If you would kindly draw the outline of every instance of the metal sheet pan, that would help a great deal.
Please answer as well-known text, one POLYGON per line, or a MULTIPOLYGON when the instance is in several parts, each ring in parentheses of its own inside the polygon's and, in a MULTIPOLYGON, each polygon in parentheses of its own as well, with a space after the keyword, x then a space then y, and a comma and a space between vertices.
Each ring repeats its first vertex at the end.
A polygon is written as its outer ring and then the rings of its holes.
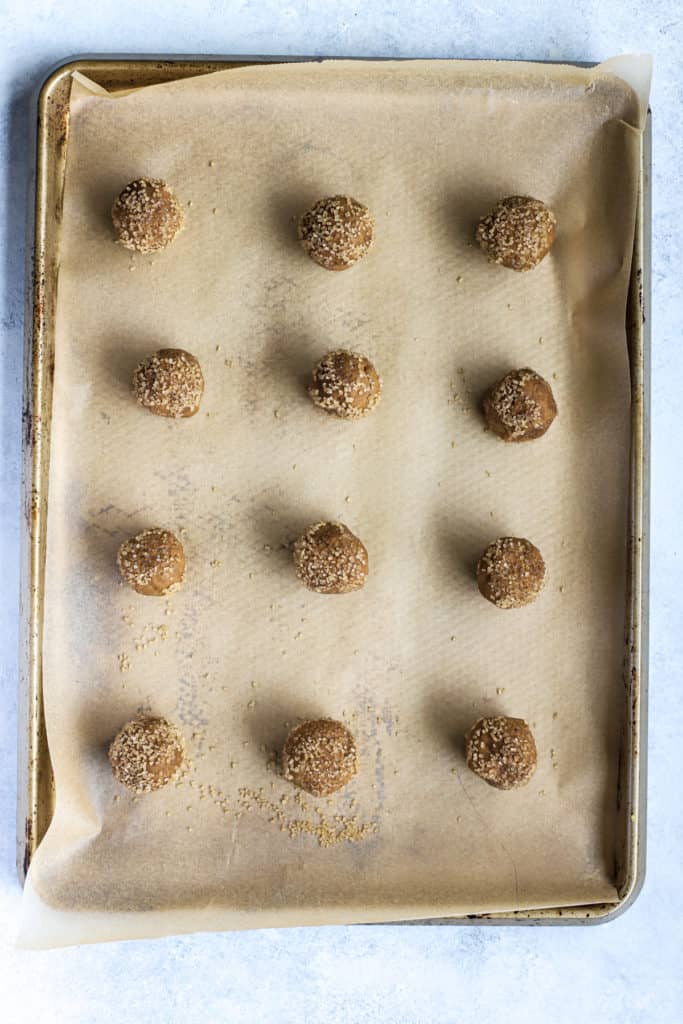
MULTIPOLYGON (((78 70, 111 92, 253 64, 306 58, 252 57, 96 58, 80 57, 59 66, 43 83, 37 96, 37 130, 35 140, 33 206, 30 212, 26 302, 26 337, 23 424, 24 476, 22 518, 17 835, 17 870, 23 882, 34 852, 48 828, 54 808, 54 788, 42 704, 42 626, 51 411, 54 358, 54 312, 57 292, 62 195, 68 135, 70 75, 78 70)), ((409 923, 452 924, 461 923, 514 924, 581 923, 605 921, 623 912, 636 898, 644 881, 645 861, 649 534, 650 184, 651 154, 651 118, 649 112, 643 139, 641 181, 626 322, 631 372, 631 465, 628 561, 628 601, 624 653, 622 737, 618 791, 619 837, 615 876, 620 899, 614 903, 462 917, 409 923)))

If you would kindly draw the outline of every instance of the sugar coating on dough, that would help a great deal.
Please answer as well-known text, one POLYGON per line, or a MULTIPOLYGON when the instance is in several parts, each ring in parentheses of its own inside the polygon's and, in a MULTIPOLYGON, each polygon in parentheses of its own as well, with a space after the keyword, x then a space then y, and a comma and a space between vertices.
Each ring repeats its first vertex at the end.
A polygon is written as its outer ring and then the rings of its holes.
POLYGON ((200 365, 196 357, 182 349, 162 349, 155 353, 136 367, 133 376, 133 391, 138 403, 156 415, 172 418, 187 418, 195 415, 200 406, 204 390, 204 380, 200 365))
POLYGON ((525 538, 502 537, 491 543, 479 560, 477 567, 477 580, 481 594, 492 603, 502 609, 518 608, 531 603, 536 599, 543 588, 546 576, 545 562, 538 548, 525 538))
POLYGON ((135 793, 147 793, 162 788, 176 777, 184 761, 184 740, 177 728, 166 719, 147 716, 140 716, 124 725, 110 744, 108 754, 113 774, 119 782, 135 793))
POLYGON ((488 257, 489 261, 520 272, 527 271, 537 266, 548 253, 554 242, 557 222, 554 214, 542 201, 526 196, 509 196, 500 201, 487 216, 479 222, 475 238, 488 257))
POLYGON ((544 435, 557 415, 557 408, 551 388, 545 379, 529 368, 523 368, 509 373, 490 390, 484 398, 483 405, 487 423, 494 433, 506 442, 523 442, 536 439, 544 435))
POLYGON ((319 200, 313 207, 302 216, 298 229, 299 237, 304 249, 313 260, 326 269, 337 271, 345 270, 361 260, 369 251, 373 241, 374 221, 367 207, 350 196, 336 195, 319 200))
POLYGON ((537 750, 533 735, 525 720, 503 716, 481 718, 474 724, 465 737, 466 755, 468 767, 491 786, 503 790, 521 787, 528 783, 535 771, 537 764, 537 750))
POLYGON ((141 178, 128 183, 114 202, 111 215, 117 241, 126 248, 146 254, 165 249, 175 238, 184 226, 184 212, 173 192, 165 182, 159 179, 141 178))
POLYGON ((353 735, 342 723, 329 719, 310 720, 294 727, 287 736, 282 755, 282 770, 284 778, 317 797, 329 795, 342 788, 358 773, 358 758, 356 745, 353 735))
POLYGON ((345 350, 335 350, 324 356, 314 369, 312 381, 308 389, 309 396, 316 405, 328 413, 344 419, 358 419, 366 416, 375 409, 381 396, 382 382, 374 366, 367 357, 345 350))
POLYGON ((293 554, 296 576, 309 589, 322 594, 344 594, 360 589, 366 581, 369 567, 367 550, 360 540, 344 524, 332 522, 321 522, 311 526, 294 544, 293 554))
POLYGON ((139 593, 150 596, 165 596, 177 590, 184 580, 185 568, 185 558, 182 544, 174 534, 167 530, 159 528, 152 528, 143 531, 123 543, 119 549, 117 559, 119 570, 123 580, 139 593))

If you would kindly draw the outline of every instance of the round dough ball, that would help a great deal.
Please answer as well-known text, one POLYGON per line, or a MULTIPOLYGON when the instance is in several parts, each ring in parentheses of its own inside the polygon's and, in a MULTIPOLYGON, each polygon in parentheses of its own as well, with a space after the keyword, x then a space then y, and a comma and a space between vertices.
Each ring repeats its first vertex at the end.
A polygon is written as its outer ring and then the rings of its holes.
POLYGON ((353 735, 342 723, 328 719, 305 721, 291 730, 284 745, 282 756, 283 777, 316 797, 327 796, 341 789, 358 773, 357 749, 353 735))
POLYGON ((301 219, 299 226, 299 237, 305 250, 314 261, 328 270, 339 271, 349 268, 365 256, 370 249, 373 239, 374 221, 367 207, 351 197, 338 195, 319 200, 301 219))
POLYGON ((321 594, 341 594, 355 591, 363 587, 367 577, 369 567, 367 551, 362 542, 343 524, 332 522, 321 522, 313 525, 295 542, 293 552, 296 575, 307 588, 321 594))
POLYGON ((123 543, 119 549, 117 560, 122 579, 139 593, 148 596, 165 596, 178 589, 184 580, 185 566, 185 557, 181 542, 170 532, 164 529, 154 528, 145 530, 123 543))
POLYGON ((545 583, 546 567, 540 551, 529 541, 523 538, 503 537, 491 543, 479 560, 477 567, 477 580, 481 594, 492 603, 502 609, 518 608, 531 603, 537 598, 545 583))
POLYGON ((527 271, 538 265, 548 253, 555 239, 556 219, 552 211, 540 200, 523 196, 510 196, 500 201, 489 214, 480 221, 476 233, 477 240, 490 261, 517 271, 527 271))
POLYGON ((487 423, 491 430, 506 442, 525 442, 541 437, 548 429, 557 415, 557 408, 551 388, 546 380, 529 368, 523 368, 509 373, 486 394, 483 403, 484 411, 487 423))
POLYGON ((204 379, 198 360, 191 354, 181 349, 162 349, 137 366, 133 375, 133 391, 138 402, 155 415, 173 418, 185 418, 193 416, 199 409, 204 389, 204 379))
POLYGON ((535 771, 537 764, 537 748, 531 731, 525 720, 502 716, 479 719, 465 736, 466 755, 468 767, 490 785, 498 789, 505 790, 521 787, 528 783, 535 771))
POLYGON ((166 183, 158 179, 140 178, 129 183, 118 196, 112 208, 112 219, 117 239, 125 248, 145 254, 165 249, 174 239, 184 225, 184 213, 175 195, 166 183))
POLYGON ((168 784, 178 773, 184 761, 184 744, 183 737, 175 726, 164 718, 141 716, 124 725, 110 744, 108 755, 114 776, 122 784, 137 794, 158 790, 168 784))
POLYGON ((308 393, 315 404, 328 413, 344 419, 356 419, 364 417, 375 408, 381 395, 382 383, 373 364, 364 356, 344 350, 337 350, 329 353, 318 363, 313 372, 313 379, 308 389, 308 393))

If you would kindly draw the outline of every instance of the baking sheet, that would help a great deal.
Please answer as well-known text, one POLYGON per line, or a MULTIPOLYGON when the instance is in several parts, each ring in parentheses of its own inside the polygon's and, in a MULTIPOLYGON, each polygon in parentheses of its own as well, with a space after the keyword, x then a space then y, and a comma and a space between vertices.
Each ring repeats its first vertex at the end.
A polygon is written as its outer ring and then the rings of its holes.
POLYGON ((307 65, 239 70, 112 100, 79 90, 72 107, 57 325, 57 361, 46 600, 46 715, 58 790, 57 816, 28 876, 42 902, 58 908, 111 912, 79 918, 74 940, 114 935, 114 912, 136 911, 124 934, 269 923, 377 919, 614 899, 614 802, 623 621, 629 382, 623 321, 637 179, 640 109, 631 91, 601 71, 417 62, 307 65), (313 713, 346 716, 360 740, 366 772, 344 795, 303 807, 266 767, 292 719, 313 713), (111 734, 141 704, 178 719, 194 745, 193 770, 178 789, 142 802, 117 795, 102 752, 111 734), (552 257, 530 276, 492 268, 468 245, 475 220, 501 195, 516 190, 540 195, 556 209, 562 230, 552 257), (373 577, 361 594, 329 601, 297 589, 284 547, 305 523, 323 516, 345 520, 370 547, 373 577), (346 275, 326 275, 298 250, 291 218, 330 191, 348 191, 369 203, 379 223, 374 255, 346 275), (516 452, 484 435, 475 400, 497 373, 527 362, 553 380, 561 415, 546 440, 516 452), (166 254, 135 259, 111 244, 107 209, 123 182, 142 173, 166 177, 188 201, 188 229, 166 254), (477 715, 495 709, 534 721, 542 764, 528 791, 496 794, 464 770, 460 735, 477 715), (127 378, 139 355, 167 343, 184 345, 200 356, 208 383, 202 416, 187 424, 157 424, 130 403, 127 378), (319 355, 338 343, 366 350, 385 376, 385 397, 376 416, 352 426, 312 414, 300 378, 319 355), (538 605, 508 617, 480 601, 470 575, 472 561, 492 535, 523 532, 540 544, 550 568, 550 587, 538 605), (161 610, 117 586, 112 556, 123 536, 154 521, 182 529, 192 568, 186 588, 161 610))

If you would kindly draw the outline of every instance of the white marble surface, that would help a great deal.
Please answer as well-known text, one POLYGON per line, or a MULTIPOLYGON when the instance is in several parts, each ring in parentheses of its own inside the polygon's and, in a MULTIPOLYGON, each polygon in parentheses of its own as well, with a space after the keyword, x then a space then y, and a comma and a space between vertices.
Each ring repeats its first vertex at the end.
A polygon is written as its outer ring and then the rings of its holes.
POLYGON ((10 1024, 117 1020, 171 1022, 327 1021, 408 1024, 497 1020, 563 1023, 573 1021, 667 1024, 683 1020, 681 844, 683 833, 678 764, 683 726, 683 616, 679 594, 683 559, 679 521, 683 498, 680 397, 683 368, 681 264, 683 260, 683 68, 683 10, 679 0, 468 0, 455 4, 444 0, 279 2, 275 0, 166 0, 162 5, 129 0, 0 0, 0 99, 2 103, 0 236, 2 243, 0 294, 0 564, 5 585, 0 596, 0 895, 0 1011, 10 1024), (648 878, 636 905, 610 925, 582 928, 485 928, 371 927, 213 935, 38 953, 15 951, 11 944, 21 896, 14 867, 20 427, 27 145, 34 118, 30 96, 49 68, 72 54, 118 52, 451 56, 597 60, 626 51, 655 54, 654 108, 653 425, 652 622, 648 878))

